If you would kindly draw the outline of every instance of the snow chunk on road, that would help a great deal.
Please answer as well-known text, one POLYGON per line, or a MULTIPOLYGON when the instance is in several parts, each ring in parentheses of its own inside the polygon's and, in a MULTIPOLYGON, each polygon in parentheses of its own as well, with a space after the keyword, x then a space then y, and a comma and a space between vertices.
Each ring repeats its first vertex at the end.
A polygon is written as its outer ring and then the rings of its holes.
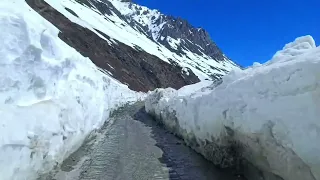
POLYGON ((97 68, 89 59, 85 58, 58 38, 58 30, 35 12, 22 0, 0 1, 0 4, 0 96, 0 180, 9 180, 36 179, 38 173, 43 173, 50 170, 80 146, 85 137, 93 130, 100 127, 108 117, 110 112, 117 107, 125 103, 137 100, 141 95, 131 91, 125 86, 117 82, 101 72, 97 68))
MULTIPOLYGON (((284 49, 276 53, 273 59, 262 65, 251 67, 245 70, 234 71, 223 77, 223 82, 218 82, 193 94, 189 92, 184 96, 179 95, 179 90, 167 89, 159 89, 151 93, 146 100, 146 110, 160 120, 170 129, 184 138, 187 143, 212 161, 223 166, 233 165, 237 160, 238 156, 243 157, 271 177, 275 175, 279 176, 286 180, 320 180, 320 99, 320 47, 315 47, 314 41, 310 35, 296 39, 293 43, 287 44, 284 49), (235 147, 240 152, 234 153, 235 147)), ((195 87, 190 86, 191 90, 195 87)))

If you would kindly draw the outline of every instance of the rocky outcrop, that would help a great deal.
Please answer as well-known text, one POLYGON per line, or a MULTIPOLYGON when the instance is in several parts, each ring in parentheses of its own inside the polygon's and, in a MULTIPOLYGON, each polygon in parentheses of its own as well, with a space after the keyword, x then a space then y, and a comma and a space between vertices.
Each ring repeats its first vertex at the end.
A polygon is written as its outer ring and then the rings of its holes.
MULTIPOLYGON (((200 55, 203 53, 209 56, 218 61, 224 61, 227 57, 223 55, 223 53, 218 47, 211 39, 209 34, 205 29, 201 28, 196 28, 194 27, 185 20, 181 18, 176 18, 172 16, 164 16, 165 21, 167 22, 163 27, 162 31, 160 33, 160 38, 161 36, 165 37, 169 36, 175 39, 180 39, 184 40, 182 45, 183 47, 188 49, 192 52, 197 54, 200 55)), ((165 41, 161 41, 159 42, 165 43, 165 41)))
MULTIPOLYGON (((214 59, 218 61, 224 61, 229 58, 227 58, 220 49, 211 38, 209 34, 205 29, 201 28, 197 28, 193 26, 186 20, 179 17, 170 16, 162 14, 155 10, 147 10, 136 4, 131 1, 129 7, 135 12, 127 15, 128 21, 134 22, 136 27, 138 23, 144 30, 144 33, 147 33, 150 38, 160 43, 170 49, 173 50, 168 43, 166 37, 170 37, 177 40, 178 39, 182 40, 181 44, 176 51, 179 53, 184 53, 181 51, 178 49, 187 49, 196 54, 201 55, 205 54, 214 59), (149 20, 152 25, 150 25, 146 29, 145 22, 137 21, 135 19, 136 16, 142 16, 140 15, 151 16, 149 20), (155 30, 158 31, 156 36, 153 34, 155 30), (158 13, 151 14, 151 11, 155 11, 158 13)), ((104 0, 105 4, 109 1, 104 0)))

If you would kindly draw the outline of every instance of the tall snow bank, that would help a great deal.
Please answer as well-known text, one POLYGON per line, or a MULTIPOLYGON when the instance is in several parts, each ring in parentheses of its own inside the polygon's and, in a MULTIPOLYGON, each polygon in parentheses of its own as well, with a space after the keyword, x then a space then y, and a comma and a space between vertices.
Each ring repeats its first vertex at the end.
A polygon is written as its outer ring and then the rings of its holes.
POLYGON ((303 54, 307 51, 313 48, 316 48, 315 42, 313 38, 309 35, 307 36, 299 37, 293 42, 286 44, 283 49, 279 51, 273 56, 272 60, 266 63, 267 64, 269 64, 277 62, 282 62, 289 61, 293 59, 297 56, 303 54))
POLYGON ((273 59, 263 65, 257 65, 242 71, 234 71, 224 77, 222 82, 211 85, 211 86, 185 96, 180 96, 178 91, 171 89, 157 89, 146 98, 146 111, 153 115, 170 129, 184 138, 189 145, 217 164, 225 167, 237 164, 239 159, 245 160, 262 171, 265 179, 276 179, 280 177, 286 180, 320 180, 320 75, 320 47, 315 47, 314 41, 311 36, 299 37, 293 42, 288 44, 280 51, 276 53, 273 59))
POLYGON ((61 41, 57 36, 60 31, 36 13, 22 0, 0 1, 0 118, 0 180, 6 180, 35 179, 39 173, 46 172, 58 164, 81 144, 84 138, 93 130, 101 126, 109 115, 110 111, 124 103, 137 100, 141 95, 131 91, 126 87, 100 72, 89 59, 85 58, 61 41))

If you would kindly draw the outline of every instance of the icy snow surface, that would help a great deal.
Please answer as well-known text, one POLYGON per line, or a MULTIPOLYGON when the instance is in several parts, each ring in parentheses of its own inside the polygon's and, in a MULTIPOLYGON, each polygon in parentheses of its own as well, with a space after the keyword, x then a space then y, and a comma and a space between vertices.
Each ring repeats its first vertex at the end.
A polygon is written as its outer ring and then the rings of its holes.
POLYGON ((130 91, 126 86, 121 84, 99 71, 89 59, 83 57, 73 49, 68 46, 58 38, 58 30, 29 7, 24 0, 12 0, 8 1, 0 1, 0 93, 0 180, 16 180, 35 179, 38 173, 42 173, 51 169, 60 162, 79 146, 88 133, 102 125, 109 115, 110 111, 127 102, 135 101, 144 95, 130 91))
POLYGON ((253 66, 245 70, 232 71, 229 75, 223 76, 223 82, 219 82, 208 87, 199 89, 199 84, 189 86, 177 91, 170 89, 158 89, 148 96, 146 102, 146 110, 164 122, 168 128, 174 129, 187 140, 194 137, 200 145, 200 152, 206 156, 205 147, 201 142, 209 141, 219 144, 219 140, 230 139, 239 142, 244 148, 242 156, 262 170, 279 176, 286 180, 320 180, 320 70, 320 47, 316 47, 311 35, 297 38, 294 42, 288 44, 281 50, 276 53, 272 60, 262 65, 257 63, 253 66))
MULTIPOLYGON (((94 29, 96 29, 117 40, 131 47, 138 46, 142 48, 145 51, 158 57, 164 61, 170 63, 168 59, 172 59, 178 63, 182 67, 188 67, 202 80, 209 78, 209 74, 216 74, 225 75, 226 72, 211 68, 211 66, 228 71, 235 69, 240 69, 234 63, 229 60, 218 62, 204 54, 200 56, 188 50, 182 50, 188 55, 178 55, 168 49, 164 46, 151 40, 147 36, 133 28, 125 21, 112 12, 112 15, 97 13, 99 12, 96 8, 84 6, 78 3, 74 0, 44 0, 49 4, 72 21, 80 25, 89 29, 110 43, 114 43, 105 38, 94 29), (73 10, 79 17, 79 18, 75 16, 66 10, 65 7, 73 10)), ((126 16, 134 14, 140 8, 141 14, 133 17, 134 20, 143 25, 148 27, 152 32, 153 39, 158 39, 159 34, 158 34, 165 22, 161 23, 159 26, 154 24, 156 19, 160 18, 160 13, 156 10, 151 10, 146 7, 133 4, 128 3, 130 2, 120 2, 120 0, 109 0, 122 14, 126 16), (143 14, 144 10, 148 12, 147 14, 143 14), (152 20, 153 15, 156 18, 152 20)), ((168 37, 168 41, 170 40, 174 50, 179 41, 168 37)))

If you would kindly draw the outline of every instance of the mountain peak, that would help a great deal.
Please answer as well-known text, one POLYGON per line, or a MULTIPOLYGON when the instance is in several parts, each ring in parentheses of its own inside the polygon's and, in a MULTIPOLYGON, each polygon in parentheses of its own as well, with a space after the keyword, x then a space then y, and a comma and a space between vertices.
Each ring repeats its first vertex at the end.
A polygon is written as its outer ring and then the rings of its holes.
POLYGON ((200 63, 191 63, 193 67, 212 77, 221 78, 220 72, 224 74, 232 69, 228 69, 232 67, 240 68, 228 58, 224 54, 211 38, 207 30, 201 27, 195 27, 192 25, 185 19, 181 17, 176 17, 169 15, 162 14, 159 10, 153 9, 134 3, 125 3, 114 0, 109 0, 113 5, 126 19, 132 27, 155 42, 165 47, 169 50, 177 55, 176 57, 180 56, 182 60, 188 59, 192 60, 196 58, 190 56, 190 53, 202 60, 200 63), (233 64, 230 66, 223 65, 216 68, 213 61, 224 64, 233 64), (203 68, 204 64, 208 64, 208 68, 203 68))
POLYGON ((180 17, 175 17, 171 15, 165 15, 157 10, 148 8, 134 3, 119 3, 119 1, 111 0, 113 4, 123 15, 127 17, 131 24, 136 24, 133 26, 140 26, 138 29, 142 30, 146 34, 153 40, 165 46, 169 49, 174 51, 179 54, 186 54, 181 49, 186 49, 201 56, 204 54, 208 56, 217 61, 224 61, 227 59, 229 60, 212 40, 209 34, 205 29, 201 28, 197 28, 191 25, 187 20, 180 17), (177 40, 175 41, 180 41, 179 45, 173 45, 169 42, 173 39, 177 40))

